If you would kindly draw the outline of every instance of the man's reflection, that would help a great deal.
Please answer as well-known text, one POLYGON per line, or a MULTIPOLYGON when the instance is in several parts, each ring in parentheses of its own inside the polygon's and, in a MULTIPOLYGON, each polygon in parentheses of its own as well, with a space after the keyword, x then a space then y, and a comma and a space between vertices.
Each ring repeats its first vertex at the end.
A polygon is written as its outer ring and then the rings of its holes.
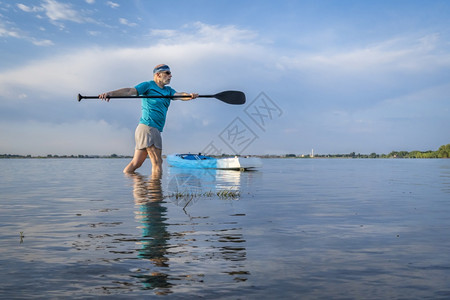
POLYGON ((139 174, 133 174, 134 186, 133 192, 136 206, 136 218, 141 225, 139 227, 142 231, 142 238, 140 243, 142 247, 138 252, 138 257, 152 262, 153 266, 149 273, 135 276, 141 280, 145 288, 150 289, 161 288, 167 290, 161 290, 160 294, 165 294, 170 293, 170 287, 172 286, 168 281, 168 267, 167 248, 170 235, 167 229, 168 224, 166 222, 167 208, 162 205, 163 195, 161 185, 161 175, 152 175, 149 179, 139 174))
MULTIPOLYGON (((132 177, 134 181, 134 187, 133 191, 136 208, 135 213, 142 236, 139 243, 138 257, 151 262, 151 266, 145 271, 141 269, 139 274, 133 276, 140 280, 146 289, 155 289, 157 294, 169 294, 174 286, 174 280, 180 284, 184 281, 188 281, 190 285, 196 283, 203 283, 206 275, 203 271, 208 270, 219 260, 221 267, 212 273, 218 274, 227 274, 236 282, 246 281, 250 273, 245 264, 247 256, 246 249, 246 242, 240 225, 246 218, 245 213, 237 213, 216 219, 216 215, 198 215, 198 210, 192 210, 196 215, 179 224, 181 231, 175 234, 170 234, 168 229, 169 223, 167 219, 168 209, 165 205, 160 176, 146 177, 136 173, 132 177), (179 269, 178 273, 169 270, 169 258, 174 256, 180 259, 172 260, 172 269, 179 269), (177 265, 181 261, 190 262, 181 266, 177 265), (197 225, 201 229, 197 232, 197 225)), ((186 173, 170 175, 177 176, 177 184, 184 183, 180 188, 183 192, 203 187, 199 184, 204 177, 197 177, 192 174, 185 181, 186 173), (192 181, 192 177, 198 179, 192 181)), ((229 174, 225 176, 218 176, 218 180, 213 180, 217 187, 226 190, 239 184, 239 175, 229 174)), ((227 199, 215 198, 215 192, 209 197, 220 202, 227 199)), ((209 196, 198 196, 202 199, 209 196)), ((202 190, 197 194, 202 195, 202 190)))

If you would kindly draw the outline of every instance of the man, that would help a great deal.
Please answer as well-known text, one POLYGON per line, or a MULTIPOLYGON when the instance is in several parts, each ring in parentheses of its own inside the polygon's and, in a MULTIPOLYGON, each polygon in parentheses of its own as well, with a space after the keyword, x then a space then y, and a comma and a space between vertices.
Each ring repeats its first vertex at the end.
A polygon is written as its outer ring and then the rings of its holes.
POLYGON ((133 88, 123 88, 98 95, 100 99, 109 102, 109 97, 116 96, 131 96, 144 95, 155 96, 159 95, 170 96, 190 96, 179 98, 142 98, 142 115, 139 124, 136 129, 135 134, 136 146, 134 155, 132 161, 127 165, 123 171, 125 173, 134 173, 136 169, 140 167, 149 155, 152 165, 152 175, 160 175, 162 172, 162 142, 161 133, 165 124, 166 116, 171 100, 181 100, 186 101, 194 99, 198 97, 198 93, 191 93, 177 92, 169 86, 167 86, 170 82, 172 76, 169 66, 162 64, 155 66, 153 72, 153 80, 140 83, 133 88))

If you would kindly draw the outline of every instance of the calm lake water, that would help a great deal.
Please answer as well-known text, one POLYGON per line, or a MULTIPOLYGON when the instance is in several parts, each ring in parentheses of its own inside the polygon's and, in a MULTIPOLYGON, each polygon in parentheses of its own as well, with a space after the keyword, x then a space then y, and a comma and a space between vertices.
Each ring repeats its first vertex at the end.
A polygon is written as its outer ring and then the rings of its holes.
POLYGON ((265 159, 263 169, 253 172, 183 170, 165 167, 162 180, 150 178, 150 164, 144 165, 139 176, 125 176, 121 171, 129 160, 117 159, 1 159, 0 167, 0 297, 6 299, 43 298, 130 298, 134 297, 180 299, 192 298, 223 299, 450 299, 450 160, 316 159, 265 159), (230 190, 227 196, 217 196, 216 191, 230 190))

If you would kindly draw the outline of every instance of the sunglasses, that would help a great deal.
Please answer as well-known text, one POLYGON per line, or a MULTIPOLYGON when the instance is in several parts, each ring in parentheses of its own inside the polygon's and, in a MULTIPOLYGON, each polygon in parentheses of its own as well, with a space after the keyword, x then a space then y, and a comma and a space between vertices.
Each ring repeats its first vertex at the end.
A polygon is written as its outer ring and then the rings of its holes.
POLYGON ((165 72, 160 72, 166 74, 167 75, 171 75, 171 71, 163 71, 165 72))

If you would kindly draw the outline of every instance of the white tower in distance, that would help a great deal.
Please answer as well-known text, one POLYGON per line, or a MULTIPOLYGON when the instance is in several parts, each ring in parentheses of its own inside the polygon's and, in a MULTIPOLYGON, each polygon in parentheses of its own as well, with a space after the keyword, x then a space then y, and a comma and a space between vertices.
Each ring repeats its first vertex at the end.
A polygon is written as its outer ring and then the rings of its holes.
POLYGON ((310 156, 312 159, 314 156, 314 150, 312 149, 310 156))

